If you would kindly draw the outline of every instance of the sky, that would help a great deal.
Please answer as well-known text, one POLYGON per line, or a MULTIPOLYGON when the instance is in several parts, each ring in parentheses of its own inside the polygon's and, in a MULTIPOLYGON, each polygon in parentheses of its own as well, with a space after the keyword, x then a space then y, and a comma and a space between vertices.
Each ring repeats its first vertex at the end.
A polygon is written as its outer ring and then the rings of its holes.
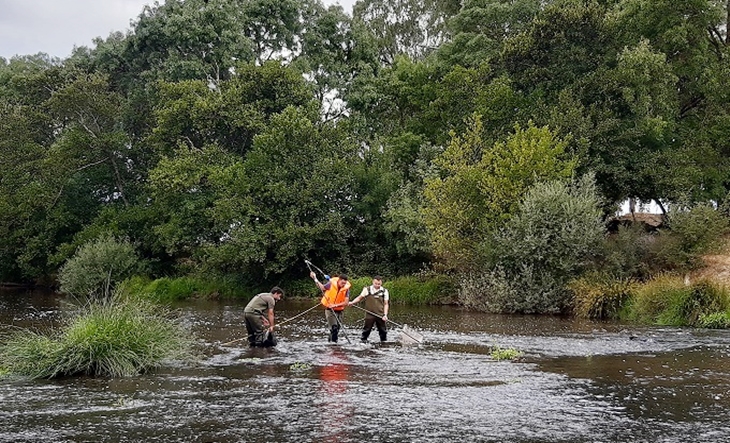
MULTIPOLYGON (((136 20, 145 5, 153 5, 155 0, 0 0, 0 57, 8 59, 16 55, 29 55, 43 52, 54 57, 65 58, 71 55, 74 46, 93 46, 92 40, 96 37, 106 38, 112 32, 129 30, 132 21, 136 20)), ((339 3, 350 13, 355 0, 323 0, 326 5, 339 3)))

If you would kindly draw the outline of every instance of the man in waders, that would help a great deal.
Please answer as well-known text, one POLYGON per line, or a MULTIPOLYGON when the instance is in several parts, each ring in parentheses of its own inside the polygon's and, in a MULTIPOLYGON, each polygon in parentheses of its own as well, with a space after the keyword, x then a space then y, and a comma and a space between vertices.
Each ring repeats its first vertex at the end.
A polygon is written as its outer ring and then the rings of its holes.
POLYGON ((337 342, 344 309, 348 306, 349 298, 349 290, 351 285, 346 274, 341 274, 337 277, 333 277, 325 284, 319 282, 314 272, 310 272, 310 276, 314 281, 323 293, 321 304, 326 307, 325 316, 330 332, 328 339, 331 342, 337 342))
POLYGON ((244 310, 245 325, 248 333, 248 342, 251 347, 269 347, 276 346, 277 342, 273 333, 275 324, 274 321, 274 308, 276 301, 280 300, 284 293, 282 289, 278 287, 273 287, 269 293, 260 293, 253 297, 247 305, 244 310))
POLYGON ((359 296, 354 299, 349 305, 355 305, 364 299, 366 314, 362 334, 361 341, 366 342, 374 325, 376 325, 380 338, 380 342, 385 342, 387 337, 387 330, 386 325, 389 308, 389 291, 382 286, 382 277, 378 276, 373 277, 372 285, 364 288, 359 296))

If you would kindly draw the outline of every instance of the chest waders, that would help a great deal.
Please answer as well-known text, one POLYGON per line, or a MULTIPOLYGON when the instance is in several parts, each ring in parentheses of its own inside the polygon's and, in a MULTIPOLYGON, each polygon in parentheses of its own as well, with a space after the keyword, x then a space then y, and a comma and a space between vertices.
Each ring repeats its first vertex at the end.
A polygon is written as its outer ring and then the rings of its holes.
POLYGON ((367 290, 368 295, 365 299, 366 313, 361 339, 362 342, 366 342, 372 330, 373 326, 376 326, 379 334, 380 341, 384 343, 387 339, 387 330, 386 323, 382 318, 384 314, 384 296, 385 292, 383 288, 380 289, 374 293, 371 293, 371 287, 368 285, 367 290))

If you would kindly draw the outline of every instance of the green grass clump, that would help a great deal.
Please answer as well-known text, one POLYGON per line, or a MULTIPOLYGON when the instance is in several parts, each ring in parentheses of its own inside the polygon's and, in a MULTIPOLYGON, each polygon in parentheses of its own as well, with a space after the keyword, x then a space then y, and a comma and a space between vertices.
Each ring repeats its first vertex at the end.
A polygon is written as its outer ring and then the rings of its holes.
POLYGON ((680 277, 668 275, 662 275, 647 282, 637 287, 629 312, 630 317, 648 323, 669 326, 701 326, 703 317, 726 312, 730 309, 730 295, 724 287, 714 282, 706 280, 701 280, 688 285, 680 277))
POLYGON ((573 311, 576 317, 594 319, 607 319, 618 318, 624 305, 631 297, 635 282, 630 279, 618 279, 596 274, 585 276, 571 282, 567 287, 573 292, 573 311))
POLYGON ((491 351, 490 355, 493 359, 498 361, 507 360, 514 360, 524 355, 522 352, 513 348, 502 348, 497 346, 491 351))
POLYGON ((78 375, 121 377, 139 374, 162 365, 164 361, 190 357, 192 340, 185 329, 176 322, 166 317, 166 313, 159 308, 148 304, 117 301, 90 305, 55 334, 47 335, 26 331, 12 333, 0 348, 0 358, 9 373, 34 378, 51 378, 78 375))
POLYGON ((305 371, 311 369, 312 365, 309 363, 303 362, 299 362, 297 361, 289 366, 289 370, 294 372, 299 371, 305 371))

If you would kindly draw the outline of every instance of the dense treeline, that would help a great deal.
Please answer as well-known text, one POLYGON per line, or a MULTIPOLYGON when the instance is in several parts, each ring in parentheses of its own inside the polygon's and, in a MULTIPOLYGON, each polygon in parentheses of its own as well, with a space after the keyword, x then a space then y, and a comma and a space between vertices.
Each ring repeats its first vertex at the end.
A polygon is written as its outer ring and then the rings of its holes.
POLYGON ((730 184, 730 1, 608 0, 360 0, 351 17, 338 6, 325 7, 319 0, 168 0, 144 8, 128 34, 115 33, 61 61, 39 54, 0 61, 0 282, 48 282, 82 244, 110 235, 133 242, 152 276, 188 275, 237 276, 250 283, 285 281, 305 276, 304 257, 326 268, 356 274, 406 275, 428 267, 462 275, 463 287, 491 288, 495 311, 549 312, 564 309, 567 282, 599 266, 625 278, 648 275, 625 256, 620 261, 603 246, 603 218, 628 198, 680 207, 725 200, 730 184))

